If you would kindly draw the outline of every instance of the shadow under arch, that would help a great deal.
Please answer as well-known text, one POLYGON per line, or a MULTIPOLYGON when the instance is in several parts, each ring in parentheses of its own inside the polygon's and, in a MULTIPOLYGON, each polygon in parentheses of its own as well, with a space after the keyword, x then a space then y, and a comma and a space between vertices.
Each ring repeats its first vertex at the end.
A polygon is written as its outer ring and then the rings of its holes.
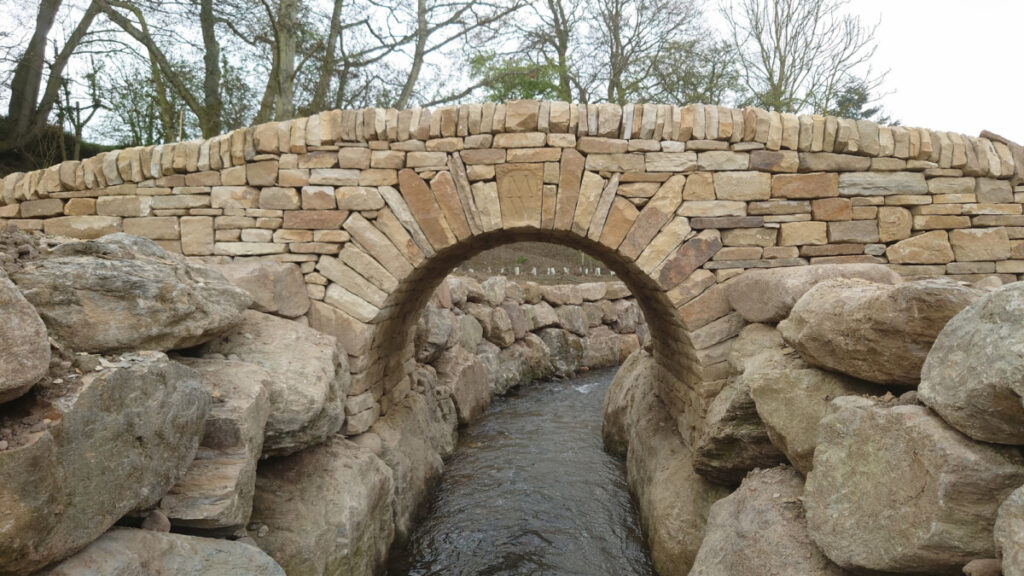
POLYGON ((382 382, 385 392, 396 385, 406 376, 413 353, 412 342, 416 324, 434 291, 453 269, 475 255, 489 249, 518 242, 544 242, 578 249, 605 264, 628 287, 647 320, 653 353, 659 367, 659 387, 667 402, 687 396, 674 388, 683 385, 694 385, 697 378, 696 352, 688 334, 666 291, 658 286, 657 280, 645 272, 632 260, 603 244, 571 231, 525 228, 501 229, 476 235, 441 250, 413 270, 386 299, 384 318, 376 326, 370 350, 370 372, 382 382))

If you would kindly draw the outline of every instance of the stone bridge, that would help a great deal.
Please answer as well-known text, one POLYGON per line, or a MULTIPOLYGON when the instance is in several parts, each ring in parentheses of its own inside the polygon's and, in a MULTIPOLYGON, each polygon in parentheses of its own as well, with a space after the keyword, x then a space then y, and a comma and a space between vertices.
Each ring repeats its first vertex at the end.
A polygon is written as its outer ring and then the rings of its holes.
POLYGON ((314 302, 309 323, 339 337, 351 357, 354 395, 372 389, 377 397, 403 382, 413 363, 410 342, 414 324, 433 289, 452 268, 478 251, 519 240, 544 241, 576 247, 605 262, 633 291, 649 322, 655 356, 662 370, 660 390, 684 437, 692 438, 706 403, 720 389, 732 340, 744 323, 730 305, 726 283, 745 270, 831 263, 885 263, 905 276, 948 275, 969 280, 995 273, 1016 281, 1024 271, 1024 149, 993 134, 981 138, 846 119, 705 106, 629 105, 517 101, 398 111, 391 109, 335 110, 310 117, 240 129, 213 139, 122 150, 2 179, 0 222, 63 236, 91 239, 117 230, 152 239, 169 250, 205 259, 258 257, 299 264, 314 302))

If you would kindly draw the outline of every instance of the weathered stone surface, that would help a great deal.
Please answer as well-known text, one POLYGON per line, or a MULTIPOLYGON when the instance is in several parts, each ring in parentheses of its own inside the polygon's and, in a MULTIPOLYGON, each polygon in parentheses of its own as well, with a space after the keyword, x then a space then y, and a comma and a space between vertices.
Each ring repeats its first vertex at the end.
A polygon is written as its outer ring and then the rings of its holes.
POLYGON ((26 407, 26 414, 10 415, 0 422, 0 428, 19 427, 22 416, 28 422, 50 421, 18 439, 5 451, 0 451, 0 500, 3 504, 4 521, 0 527, 0 572, 23 576, 70 555, 84 547, 129 512, 151 508, 182 477, 196 453, 210 401, 195 371, 170 360, 161 352, 149 352, 112 358, 107 367, 61 384, 38 384, 32 392, 34 402, 26 407))
POLYGON ((76 351, 105 353, 137 349, 165 350, 195 346, 225 332, 238 322, 240 312, 250 305, 251 299, 244 291, 233 286, 218 273, 190 264, 181 257, 168 253, 151 241, 122 234, 116 234, 93 241, 67 243, 54 248, 47 257, 30 262, 11 278, 46 323, 49 334, 76 351))
POLYGON ((1024 365, 1019 361, 1020 351, 1024 343, 1020 329, 1024 316, 1024 283, 1013 283, 977 299, 949 321, 938 335, 921 372, 920 398, 949 424, 976 440, 1005 444, 1024 444, 1024 404, 1020 401, 1024 391, 1024 365))
POLYGON ((484 413, 490 405, 491 395, 487 369, 474 353, 468 351, 459 345, 444 352, 435 364, 437 371, 439 386, 450 389, 460 424, 465 425, 471 423, 484 413))
POLYGON ((340 436, 333 436, 323 444, 287 457, 270 459, 261 463, 257 479, 251 533, 261 548, 278 562, 288 574, 346 574, 370 576, 381 570, 394 534, 393 506, 395 486, 391 470, 373 453, 340 436))
POLYGON ((602 437, 605 450, 624 457, 627 453, 632 422, 630 416, 636 392, 645 387, 637 383, 650 382, 656 369, 654 358, 649 352, 639 349, 627 357, 616 373, 606 393, 603 411, 602 437))
POLYGON ((12 400, 27 392, 32 386, 47 374, 51 356, 46 327, 34 308, 24 297, 15 285, 0 270, 0 307, 4 318, 0 325, 0 403, 12 400))
POLYGON ((451 311, 428 306, 421 315, 417 323, 414 339, 415 353, 418 362, 426 364, 433 363, 444 351, 451 337, 454 321, 454 315, 451 311))
POLYGON ((819 174, 777 175, 772 178, 772 185, 771 196, 778 198, 805 199, 824 198, 838 196, 839 179, 837 175, 829 173, 817 173, 819 174))
POLYGON ((785 461, 785 457, 771 442, 764 424, 759 417, 754 402, 751 398, 749 381, 741 376, 730 381, 715 398, 708 407, 703 433, 694 446, 693 461, 694 470, 711 481, 728 486, 737 486, 751 469, 772 467, 785 461))
POLYGON ((812 365, 840 372, 875 383, 903 386, 916 386, 920 379, 922 366, 934 340, 947 322, 983 293, 978 290, 944 279, 927 279, 895 285, 885 285, 859 279, 834 279, 816 285, 797 302, 788 318, 779 324, 779 328, 788 344, 798 351, 803 359, 812 365))
POLYGON ((828 415, 823 419, 813 469, 808 475, 803 498, 810 534, 820 549, 835 563, 849 570, 930 574, 958 574, 962 566, 972 559, 994 557, 993 525, 999 503, 1024 482, 1024 461, 1017 450, 974 442, 957 432, 923 406, 910 405, 886 407, 866 398, 844 397, 832 401, 828 415))
POLYGON ((712 484, 693 471, 691 451, 684 443, 672 419, 656 393, 653 378, 632 382, 637 389, 628 415, 629 445, 627 457, 627 472, 630 491, 634 495, 647 538, 655 571, 664 576, 680 576, 688 574, 704 538, 707 515, 712 504, 728 494, 728 489, 712 484))
POLYGON ((992 261, 1005 260, 1011 257, 1009 238, 1005 228, 990 228, 958 230, 950 230, 949 235, 949 241, 957 262, 992 261))
MULTIPOLYGON (((996 547, 1002 558, 1002 576, 1024 576, 1024 486, 1013 491, 999 507, 994 529, 994 534, 996 547)), ((998 576, 996 571, 993 575, 998 576)))
POLYGON ((909 238, 912 230, 913 219, 910 211, 905 208, 893 206, 884 206, 879 208, 877 217, 879 240, 881 242, 890 242, 909 238))
POLYGON ((555 311, 559 319, 559 324, 562 328, 571 332, 581 337, 586 337, 589 331, 586 319, 582 307, 567 305, 556 308, 555 311))
POLYGON ((923 174, 914 172, 854 172, 841 174, 839 178, 839 192, 841 196, 878 196, 918 194, 928 194, 928 188, 923 174))
POLYGON ((767 575, 798 574, 802 576, 842 576, 847 573, 831 562, 815 545, 809 536, 801 497, 804 484, 802 477, 792 468, 781 466, 752 472, 736 491, 712 505, 708 519, 707 532, 694 563, 690 576, 729 576, 762 574, 767 575))
POLYGON ((335 338, 295 322, 251 310, 243 313, 243 320, 238 329, 205 345, 203 351, 237 358, 265 369, 271 378, 267 385, 271 410, 266 426, 263 456, 290 454, 324 441, 340 429, 344 418, 344 400, 352 383, 346 356, 338 353, 335 338))
POLYGON ((750 270, 731 282, 727 290, 730 305, 749 322, 778 322, 786 318, 798 300, 815 285, 826 280, 837 278, 859 278, 885 284, 896 284, 901 281, 900 276, 883 265, 865 264, 831 264, 764 270, 750 270))
POLYGON ((255 546, 241 542, 125 528, 116 528, 105 534, 76 555, 40 573, 41 576, 81 576, 87 574, 129 576, 178 576, 184 574, 245 574, 255 576, 284 576, 285 572, 272 558, 255 546))
POLYGON ((212 399, 211 406, 198 452, 185 474, 161 500, 160 508, 176 525, 204 529, 243 529, 247 524, 251 510, 257 463, 261 455, 265 425, 270 412, 268 389, 272 384, 272 376, 261 367, 241 361, 221 359, 178 358, 180 362, 197 371, 206 391, 212 399))
POLYGON ((568 377, 576 374, 581 369, 584 350, 583 340, 569 331, 557 328, 546 328, 536 332, 549 354, 551 366, 554 374, 560 377, 568 377))
POLYGON ((303 277, 297 265, 263 260, 243 260, 225 264, 211 264, 210 268, 224 275, 231 283, 247 292, 253 299, 252 308, 258 311, 293 318, 304 315, 309 309, 310 303, 303 277))
POLYGON ((574 305, 582 304, 583 300, 582 293, 577 285, 555 285, 551 286, 540 286, 541 295, 544 300, 553 306, 574 305))
POLYGON ((954 261, 955 257, 947 236, 947 232, 943 230, 934 230, 902 241, 888 247, 886 251, 886 255, 891 263, 900 264, 946 264, 954 261))

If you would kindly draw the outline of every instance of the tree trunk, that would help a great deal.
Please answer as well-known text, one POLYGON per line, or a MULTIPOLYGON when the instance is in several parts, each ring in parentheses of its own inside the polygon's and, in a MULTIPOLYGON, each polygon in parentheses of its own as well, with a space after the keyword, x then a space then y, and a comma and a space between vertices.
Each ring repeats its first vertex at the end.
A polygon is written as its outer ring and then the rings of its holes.
POLYGON ((24 53, 15 68, 11 86, 11 95, 8 110, 8 117, 11 122, 11 134, 18 134, 26 132, 34 117, 40 89, 46 53, 46 40, 62 2, 58 0, 41 0, 34 32, 24 53))
POLYGON ((221 71, 220 66, 220 47, 215 32, 215 18, 213 10, 213 0, 202 0, 200 8, 200 21, 205 52, 204 57, 205 78, 203 84, 205 113, 199 116, 203 138, 209 138, 221 133, 221 121, 223 105, 220 92, 221 71))
POLYGON ((417 0, 417 23, 416 42, 413 55, 413 62, 399 97, 394 106, 399 109, 407 108, 422 68, 429 33, 427 15, 426 0, 417 0))
POLYGON ((277 78, 277 96, 275 112, 276 120, 284 120, 291 119, 294 115, 294 83, 296 48, 296 16, 298 0, 280 0, 278 9, 277 28, 277 44, 276 49, 278 57, 277 78))
POLYGON ((331 17, 329 33, 326 41, 325 52, 311 102, 309 113, 313 114, 324 110, 327 106, 327 97, 335 67, 335 52, 340 32, 340 18, 344 0, 334 0, 333 12, 331 17))

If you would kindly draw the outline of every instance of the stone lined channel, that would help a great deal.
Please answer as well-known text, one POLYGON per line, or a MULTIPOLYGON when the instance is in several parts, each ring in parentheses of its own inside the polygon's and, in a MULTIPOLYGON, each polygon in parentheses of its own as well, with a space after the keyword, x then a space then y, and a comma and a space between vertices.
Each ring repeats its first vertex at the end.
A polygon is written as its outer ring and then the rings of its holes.
POLYGON ((648 575, 654 573, 628 490, 623 462, 603 451, 601 437, 603 396, 617 369, 609 367, 570 380, 539 382, 513 390, 503 398, 496 398, 485 418, 462 431, 458 448, 450 462, 428 512, 415 529, 405 550, 393 551, 387 576, 426 575, 648 575))

